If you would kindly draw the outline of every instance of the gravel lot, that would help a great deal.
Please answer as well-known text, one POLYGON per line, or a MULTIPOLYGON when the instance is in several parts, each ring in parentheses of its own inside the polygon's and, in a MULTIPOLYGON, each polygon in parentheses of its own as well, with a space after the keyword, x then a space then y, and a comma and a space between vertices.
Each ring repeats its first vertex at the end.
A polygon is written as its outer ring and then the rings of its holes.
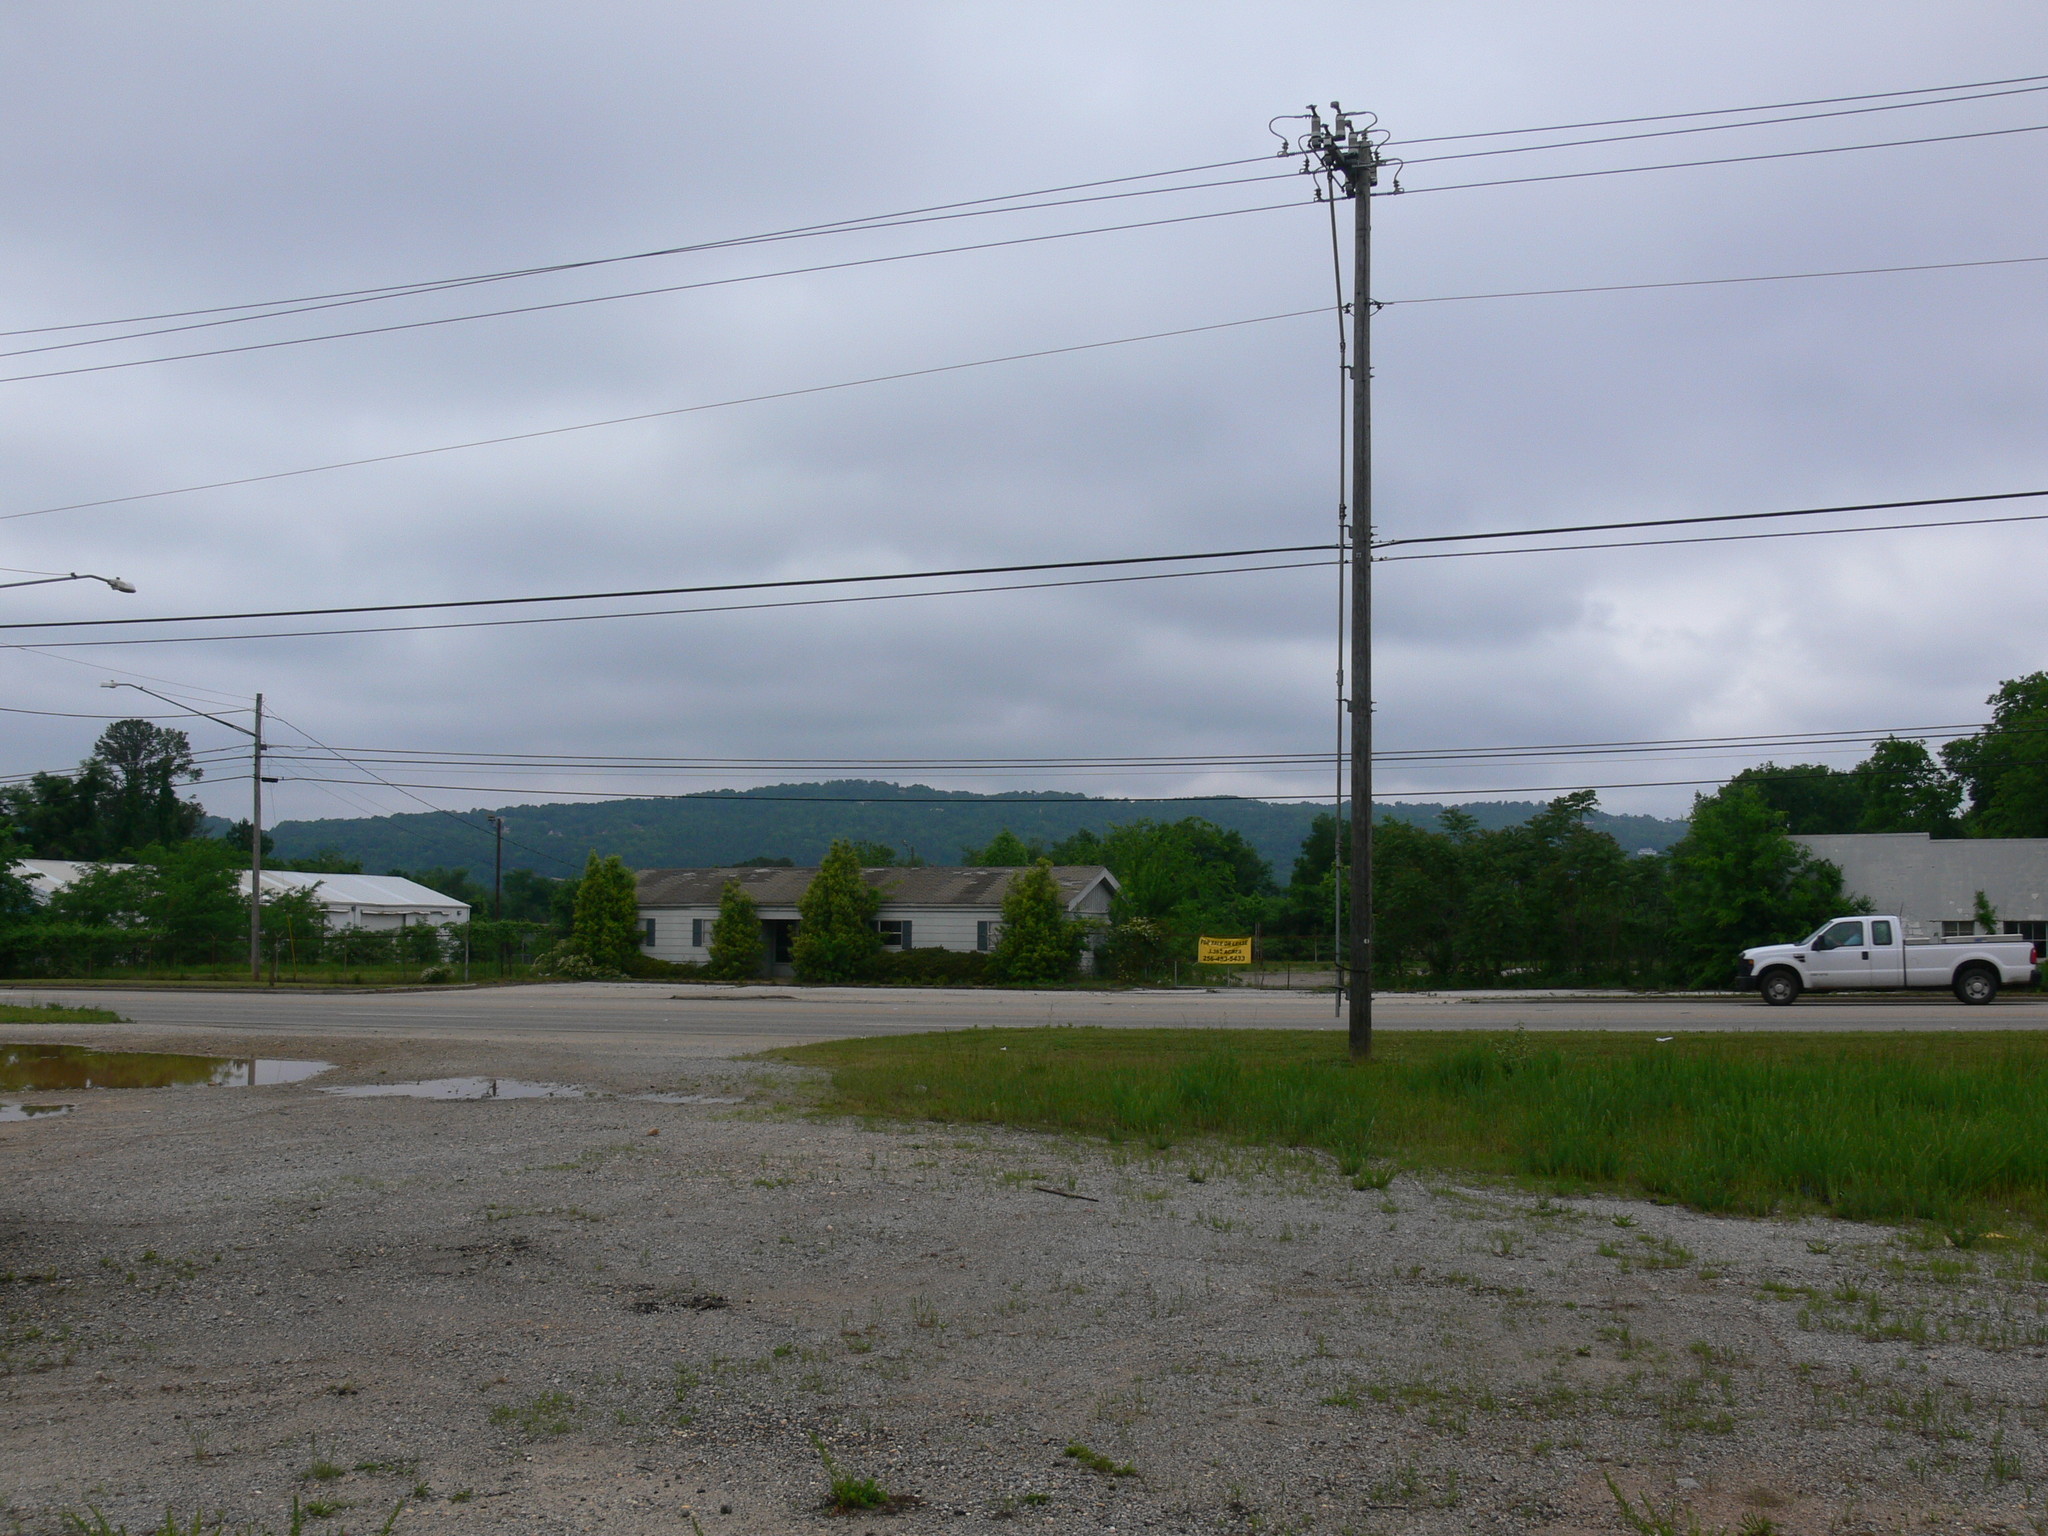
POLYGON ((482 1041, 164 1036, 136 1026, 0 1029, 10 1037, 321 1058, 337 1063, 319 1086, 479 1073, 583 1084, 598 1098, 455 1103, 329 1096, 310 1085, 73 1094, 74 1114, 0 1127, 0 1510, 38 1536, 92 1506, 139 1536, 171 1505, 282 1530, 294 1495, 321 1511, 309 1532, 374 1531, 402 1498, 396 1532, 1531 1531, 1750 1531, 2046 1530, 2048 1268, 1993 1241, 1966 1251, 1836 1222, 1752 1223, 1615 1200, 1553 1200, 1402 1175, 1383 1190, 1354 1190, 1317 1158, 1199 1148, 1120 1149, 1031 1135, 809 1120, 806 1076, 648 1039, 568 1046, 482 1041), (828 1515, 823 1447, 840 1469, 908 1499, 885 1510, 828 1515), (652 1089, 748 1101, 672 1104, 623 1097, 652 1089), (1625 1521, 1607 1480, 1644 1505, 1625 1521))

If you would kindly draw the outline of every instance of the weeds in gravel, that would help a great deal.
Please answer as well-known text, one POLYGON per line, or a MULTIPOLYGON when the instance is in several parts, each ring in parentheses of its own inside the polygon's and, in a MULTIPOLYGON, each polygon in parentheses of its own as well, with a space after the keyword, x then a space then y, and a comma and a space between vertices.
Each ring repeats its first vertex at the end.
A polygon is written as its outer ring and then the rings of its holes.
POLYGON ((537 1395, 524 1404, 501 1404, 490 1408, 489 1421, 494 1425, 518 1428, 528 1439, 536 1439, 562 1435, 574 1428, 575 1401, 568 1394, 558 1391, 549 1391, 537 1395))
POLYGON ((1072 1459, 1091 1472, 1114 1478, 1137 1476, 1137 1470, 1132 1463, 1118 1463, 1111 1458, 1093 1450, 1081 1442, 1076 1441, 1068 1443, 1062 1455, 1072 1459))
MULTIPOLYGON (((1125 1143, 1205 1137, 1257 1146, 1311 1148, 1360 1170, 1366 1157, 1533 1179, 1558 1189, 1605 1188, 1663 1196, 1705 1209, 1758 1215, 1786 1208, 1821 1208, 1844 1218, 1933 1222, 1955 1244, 1985 1241, 1995 1219, 2048 1217, 2048 1031, 1916 1035, 1700 1034, 1662 1043, 1618 1033, 1550 1034, 1540 1043, 1449 1032, 1403 1032, 1356 1065, 1327 1032, 1061 1028, 978 1030, 825 1042, 770 1053, 833 1074, 822 1111, 1026 1126, 1096 1135, 1125 1143)), ((1636 1267, 1655 1261, 1649 1249, 1628 1255, 1636 1267)))
MULTIPOLYGON (((163 1521, 137 1536, 273 1536, 272 1527, 257 1525, 228 1525, 224 1515, 209 1518, 197 1511, 185 1522, 167 1507, 163 1521)), ((60 1517, 69 1536, 130 1536, 126 1525, 114 1525, 100 1509, 89 1506, 85 1515, 66 1510, 60 1517)), ((330 1517, 347 1506, 329 1500, 304 1503, 294 1497, 283 1536, 304 1536, 306 1521, 330 1517)), ((391 1536, 407 1504, 401 1499, 374 1530, 374 1536, 391 1536)), ((333 1536, 349 1536, 349 1531, 342 1527, 333 1536)))
POLYGON ((840 1466, 820 1437, 814 1433, 809 1437, 819 1455, 828 1479, 828 1490, 825 1503, 827 1509, 836 1513, 853 1513, 883 1509, 904 1502, 900 1496, 892 1496, 873 1478, 852 1476, 840 1466))

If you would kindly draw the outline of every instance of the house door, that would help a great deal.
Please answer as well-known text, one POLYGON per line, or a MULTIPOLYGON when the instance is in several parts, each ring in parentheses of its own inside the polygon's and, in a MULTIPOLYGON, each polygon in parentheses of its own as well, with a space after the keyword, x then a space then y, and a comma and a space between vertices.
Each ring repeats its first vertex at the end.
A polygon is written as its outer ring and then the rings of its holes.
POLYGON ((792 919, 766 919, 762 924, 771 965, 786 966, 793 963, 792 939, 798 922, 792 919))

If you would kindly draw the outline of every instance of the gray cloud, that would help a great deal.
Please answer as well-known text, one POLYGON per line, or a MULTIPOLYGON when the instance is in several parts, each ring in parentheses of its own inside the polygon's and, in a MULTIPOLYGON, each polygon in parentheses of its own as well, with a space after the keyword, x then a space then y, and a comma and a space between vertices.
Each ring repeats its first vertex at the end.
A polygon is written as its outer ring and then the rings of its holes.
MULTIPOLYGON (((1403 137, 1888 89, 2024 73, 2048 53, 2037 7, 1740 4, 1689 12, 1618 4, 1250 7, 367 5, 19 5, 0 18, 0 252, 10 329, 574 258, 1264 152, 1266 117, 1337 94, 1403 137)), ((85 617, 748 579, 1317 540, 1331 529, 1337 397, 1329 322, 1298 320, 217 492, 0 524, 0 565, 119 570, 145 589, 131 600, 79 585, 7 595, 19 616, 85 617)), ((270 701, 327 742, 487 750, 853 757, 1320 749, 1331 739, 1332 576, 1311 572, 552 627, 0 655, 0 702, 96 711, 108 667, 270 701)), ((2045 486, 2042 269, 2019 269, 1388 309, 1376 330, 1380 520, 1389 535, 2045 486)), ((1326 215, 1312 207, 0 388, 0 512, 1314 305, 1330 297, 1326 215)), ((1421 747, 1969 721, 1997 680, 2044 665, 2037 533, 2026 526, 1385 566, 1376 685, 1384 740, 1421 747)), ((2045 253, 2041 136, 1383 200, 1374 289, 1384 297, 2045 253)), ((192 335, 262 339, 1144 217, 1278 199, 1253 188, 677 258, 192 335)), ((1544 164, 1571 169, 2048 122, 2048 95, 1561 153, 1544 164)), ((1387 792, 1710 777, 1738 760, 1389 770, 1387 792)), ((91 722, 2 716, 0 772, 68 764, 89 744, 91 722)), ((1091 789, 1320 791, 1325 774, 1074 780, 1091 789)), ((410 806, 393 793, 283 785, 283 815, 410 806)), ((1513 172, 1528 156, 1411 167, 1411 188, 1513 172)), ((1614 791, 1610 808, 1678 811, 1689 790, 1614 791)), ((206 345, 166 336, 120 356, 206 345)))

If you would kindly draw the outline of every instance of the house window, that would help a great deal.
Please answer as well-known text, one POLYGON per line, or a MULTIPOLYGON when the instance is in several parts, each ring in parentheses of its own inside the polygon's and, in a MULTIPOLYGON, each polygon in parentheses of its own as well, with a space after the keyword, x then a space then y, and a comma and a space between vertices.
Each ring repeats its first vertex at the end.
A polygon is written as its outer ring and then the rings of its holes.
POLYGON ((653 947, 656 941, 656 920, 652 918, 643 918, 641 922, 642 934, 641 943, 642 947, 649 948, 653 947))
POLYGON ((875 924, 885 949, 908 950, 912 948, 912 924, 910 920, 880 920, 875 924))
POLYGON ((710 943, 715 922, 715 919, 692 918, 691 946, 695 948, 708 949, 710 943))
POLYGON ((981 920, 976 923, 976 950, 983 952, 990 951, 997 936, 1000 925, 997 921, 981 920))
POLYGON ((2005 933, 2025 938, 2040 946, 2048 946, 2048 920, 2007 920, 2003 925, 2005 933))
POLYGON ((1941 920, 1940 927, 1942 937, 1969 937, 1975 935, 1977 926, 1973 920, 1941 920))

